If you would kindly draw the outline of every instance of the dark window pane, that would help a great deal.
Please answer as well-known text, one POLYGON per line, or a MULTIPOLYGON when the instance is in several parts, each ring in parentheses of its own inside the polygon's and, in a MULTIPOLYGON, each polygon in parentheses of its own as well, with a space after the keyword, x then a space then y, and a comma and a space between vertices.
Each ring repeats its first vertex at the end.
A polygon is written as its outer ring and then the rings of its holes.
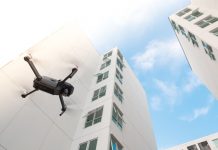
POLYGON ((87 141, 86 143, 81 144, 79 148, 79 150, 86 150, 87 145, 87 141))
POLYGON ((97 139, 90 141, 89 149, 87 150, 96 150, 97 143, 97 139))

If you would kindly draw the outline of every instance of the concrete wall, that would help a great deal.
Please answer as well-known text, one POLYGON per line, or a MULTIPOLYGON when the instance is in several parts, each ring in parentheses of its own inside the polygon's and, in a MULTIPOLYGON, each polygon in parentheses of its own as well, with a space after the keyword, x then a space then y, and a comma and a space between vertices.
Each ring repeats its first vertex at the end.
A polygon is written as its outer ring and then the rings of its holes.
POLYGON ((96 68, 100 57, 90 42, 83 33, 80 32, 76 26, 66 26, 52 35, 46 38, 12 61, 0 69, 0 82, 2 87, 0 91, 1 98, 0 101, 0 144, 8 150, 30 150, 47 149, 58 150, 63 149, 65 150, 70 149, 75 131, 89 92, 91 84, 91 79, 97 68, 96 68), (64 98, 68 108, 66 112, 60 118, 61 106, 58 96, 54 96, 40 91, 36 92, 24 99, 22 99, 20 95, 24 92, 33 89, 32 84, 34 78, 34 75, 27 63, 22 59, 27 54, 31 54, 34 62, 39 72, 43 75, 50 76, 58 79, 62 79, 71 72, 72 68, 77 65, 79 69, 77 73, 69 82, 73 84, 75 88, 75 90, 72 96, 64 98))

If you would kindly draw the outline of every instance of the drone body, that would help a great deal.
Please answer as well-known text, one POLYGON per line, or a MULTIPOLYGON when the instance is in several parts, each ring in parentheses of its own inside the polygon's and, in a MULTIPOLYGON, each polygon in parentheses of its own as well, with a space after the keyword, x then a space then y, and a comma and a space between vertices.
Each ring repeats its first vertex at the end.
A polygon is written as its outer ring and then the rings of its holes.
POLYGON ((74 89, 74 88, 71 84, 66 82, 69 78, 72 78, 75 73, 76 73, 78 69, 77 68, 73 68, 71 73, 63 80, 57 80, 53 78, 45 76, 41 76, 38 72, 34 65, 32 61, 31 61, 29 56, 25 56, 27 57, 24 57, 24 60, 28 62, 29 66, 30 66, 36 77, 33 82, 33 87, 36 88, 32 91, 26 94, 24 94, 20 95, 24 98, 29 95, 38 90, 40 90, 53 95, 59 95, 60 100, 62 107, 62 114, 61 112, 60 117, 66 110, 66 106, 63 100, 63 96, 69 96, 73 93, 74 89))

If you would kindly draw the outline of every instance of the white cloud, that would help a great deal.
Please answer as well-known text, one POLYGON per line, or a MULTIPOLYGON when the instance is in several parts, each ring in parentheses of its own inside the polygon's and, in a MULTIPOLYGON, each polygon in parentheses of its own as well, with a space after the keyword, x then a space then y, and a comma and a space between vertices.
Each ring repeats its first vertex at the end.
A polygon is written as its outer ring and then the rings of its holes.
POLYGON ((190 122, 199 118, 200 117, 207 115, 210 109, 210 108, 211 107, 207 106, 205 107, 194 109, 192 114, 187 116, 183 116, 180 118, 181 120, 190 122))
POLYGON ((141 69, 146 71, 157 67, 169 67, 169 66, 177 68, 185 62, 184 55, 180 46, 177 39, 175 38, 171 39, 170 39, 162 41, 153 41, 149 43, 146 47, 144 52, 133 57, 133 59, 137 68, 141 69))
POLYGON ((161 109, 161 99, 157 96, 155 96, 151 98, 151 100, 150 104, 152 109, 156 111, 162 110, 161 109))
POLYGON ((155 81, 156 85, 162 93, 166 98, 165 98, 170 106, 173 106, 178 102, 179 98, 178 100, 179 92, 179 88, 174 84, 166 82, 159 80, 156 79, 155 81))
POLYGON ((202 85, 202 84, 199 79, 198 79, 196 75, 194 75, 191 71, 188 76, 188 81, 187 82, 183 87, 184 91, 187 92, 191 92, 192 91, 199 86, 202 85))

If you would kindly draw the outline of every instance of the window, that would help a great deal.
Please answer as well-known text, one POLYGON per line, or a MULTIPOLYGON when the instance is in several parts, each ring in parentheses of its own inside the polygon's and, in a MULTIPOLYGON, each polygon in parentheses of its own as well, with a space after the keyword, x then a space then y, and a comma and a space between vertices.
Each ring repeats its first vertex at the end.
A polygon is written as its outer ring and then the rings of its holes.
POLYGON ((114 92, 115 95, 122 103, 123 99, 123 93, 119 86, 115 83, 114 92))
POLYGON ((206 43, 202 41, 203 46, 206 54, 208 54, 211 59, 215 61, 216 59, 213 53, 212 47, 206 43))
POLYGON ((103 58, 103 60, 104 60, 111 56, 112 55, 112 51, 111 51, 107 53, 106 53, 103 58))
POLYGON ((191 21, 202 15, 204 13, 202 13, 197 10, 194 11, 189 15, 186 17, 185 18, 186 20, 191 21))
POLYGON ((81 145, 80 143, 79 150, 96 150, 97 142, 97 138, 83 143, 81 145))
POLYGON ((218 36, 218 27, 216 28, 209 32, 213 33, 215 36, 218 36))
POLYGON ((105 68, 111 64, 111 60, 108 60, 102 64, 100 68, 100 70, 104 69, 105 68))
POLYGON ((110 146, 110 150, 121 150, 124 148, 122 146, 115 137, 111 135, 111 139, 110 144, 111 142, 110 146))
POLYGON ((107 71, 107 72, 99 74, 97 78, 97 83, 101 82, 103 80, 108 78, 109 71, 107 71))
POLYGON ((104 86, 94 91, 93 97, 92 100, 93 101, 104 96, 106 93, 106 86, 104 86))
POLYGON ((120 51, 118 49, 117 53, 120 59, 123 61, 123 57, 120 51))
POLYGON ((116 77, 119 81, 122 85, 122 81, 123 77, 118 69, 116 67, 116 77))
POLYGON ((211 150, 211 149, 207 141, 203 141, 205 142, 202 142, 198 144, 200 149, 201 150, 211 150))
POLYGON ((210 15, 211 16, 208 16, 195 24, 199 26, 199 27, 204 28, 213 23, 217 21, 218 21, 218 18, 216 17, 214 17, 210 15))
POLYGON ((175 22, 172 20, 171 22, 172 26, 174 29, 175 30, 179 33, 179 30, 175 22))
POLYGON ((122 72, 123 68, 123 64, 120 60, 120 59, 117 58, 117 65, 120 69, 122 72))
POLYGON ((115 104, 113 105, 112 118, 113 121, 121 130, 123 126, 123 117, 122 119, 123 114, 122 113, 115 104))
POLYGON ((213 139, 215 140, 212 140, 214 144, 217 149, 218 150, 218 139, 213 139))
POLYGON ((178 26, 182 34, 186 37, 187 37, 186 33, 183 27, 179 25, 178 26))
POLYGON ((197 146, 195 145, 190 145, 192 146, 188 146, 187 149, 190 150, 198 150, 197 146))
POLYGON ((187 13, 191 11, 191 9, 187 8, 184 9, 176 14, 181 17, 182 16, 187 13))
POLYGON ((199 47, 198 44, 197 40, 194 34, 193 34, 189 32, 188 33, 188 34, 191 40, 193 45, 195 46, 195 44, 198 48, 199 47))
POLYGON ((85 128, 93 125, 97 123, 101 122, 102 115, 103 111, 103 107, 100 107, 94 110, 89 112, 87 116, 85 124, 85 128))

